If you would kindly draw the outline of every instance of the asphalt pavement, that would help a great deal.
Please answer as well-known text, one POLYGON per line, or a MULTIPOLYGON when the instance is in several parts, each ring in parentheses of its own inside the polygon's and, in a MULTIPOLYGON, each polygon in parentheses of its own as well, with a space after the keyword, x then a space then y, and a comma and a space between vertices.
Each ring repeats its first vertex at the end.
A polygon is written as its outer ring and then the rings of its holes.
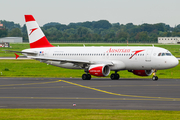
POLYGON ((150 79, 127 79, 113 80, 101 78, 94 78, 91 80, 82 80, 79 78, 0 78, 0 108, 58 108, 81 109, 115 109, 138 110, 180 110, 180 79, 160 79, 157 81, 153 81, 150 79))

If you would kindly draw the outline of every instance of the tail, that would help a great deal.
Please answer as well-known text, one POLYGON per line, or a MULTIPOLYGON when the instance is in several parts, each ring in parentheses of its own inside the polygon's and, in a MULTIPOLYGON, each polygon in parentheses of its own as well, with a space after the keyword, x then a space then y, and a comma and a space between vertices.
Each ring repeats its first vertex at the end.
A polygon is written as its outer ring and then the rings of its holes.
POLYGON ((51 45, 47 39, 39 26, 32 15, 25 15, 25 19, 27 28, 28 36, 29 38, 30 48, 36 48, 49 47, 53 47, 55 46, 51 45))

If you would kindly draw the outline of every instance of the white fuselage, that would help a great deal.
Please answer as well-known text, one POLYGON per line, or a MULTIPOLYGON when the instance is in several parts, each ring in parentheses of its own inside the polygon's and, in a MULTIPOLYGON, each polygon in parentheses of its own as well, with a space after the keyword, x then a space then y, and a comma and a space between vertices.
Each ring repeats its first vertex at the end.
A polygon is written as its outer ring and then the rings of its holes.
MULTIPOLYGON (((112 63, 112 65, 110 65, 110 69, 115 71, 120 70, 148 70, 157 69, 155 70, 166 69, 171 68, 176 66, 179 62, 169 51, 163 48, 155 47, 126 47, 120 46, 122 47, 56 47, 40 48, 26 49, 22 51, 25 52, 34 52, 38 53, 34 56, 35 55, 29 55, 25 53, 23 54, 33 59, 35 58, 33 57, 50 58, 54 58, 61 59, 69 61, 73 60, 82 61, 88 61, 93 64, 107 64, 112 63)), ((43 62, 60 67, 72 69, 83 69, 83 64, 79 63, 76 64, 75 62, 72 63, 63 61, 63 62, 47 60, 43 61, 44 60, 40 61, 43 62)))

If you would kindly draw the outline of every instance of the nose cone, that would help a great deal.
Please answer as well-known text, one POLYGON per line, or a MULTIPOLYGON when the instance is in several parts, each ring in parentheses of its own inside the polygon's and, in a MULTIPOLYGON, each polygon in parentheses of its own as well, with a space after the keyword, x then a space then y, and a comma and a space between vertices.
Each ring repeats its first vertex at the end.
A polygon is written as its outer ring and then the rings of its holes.
POLYGON ((171 66, 174 67, 178 65, 179 64, 179 60, 178 59, 174 57, 171 61, 171 66))

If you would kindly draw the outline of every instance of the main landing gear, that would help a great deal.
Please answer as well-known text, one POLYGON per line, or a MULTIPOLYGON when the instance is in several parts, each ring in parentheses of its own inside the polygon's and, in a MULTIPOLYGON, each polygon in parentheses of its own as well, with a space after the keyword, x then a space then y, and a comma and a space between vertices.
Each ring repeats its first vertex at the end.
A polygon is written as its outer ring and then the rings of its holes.
POLYGON ((82 77, 83 80, 91 80, 91 75, 89 74, 83 74, 82 77))
POLYGON ((110 78, 112 79, 110 80, 118 80, 120 78, 119 74, 116 73, 119 71, 115 71, 115 73, 111 74, 110 78))
POLYGON ((158 77, 156 75, 157 70, 154 69, 153 71, 153 75, 152 79, 153 81, 157 81, 158 79, 158 77))
POLYGON ((83 74, 82 77, 83 80, 91 80, 91 75, 87 73, 89 73, 88 68, 87 67, 86 69, 85 67, 84 72, 86 72, 86 74, 83 74))

